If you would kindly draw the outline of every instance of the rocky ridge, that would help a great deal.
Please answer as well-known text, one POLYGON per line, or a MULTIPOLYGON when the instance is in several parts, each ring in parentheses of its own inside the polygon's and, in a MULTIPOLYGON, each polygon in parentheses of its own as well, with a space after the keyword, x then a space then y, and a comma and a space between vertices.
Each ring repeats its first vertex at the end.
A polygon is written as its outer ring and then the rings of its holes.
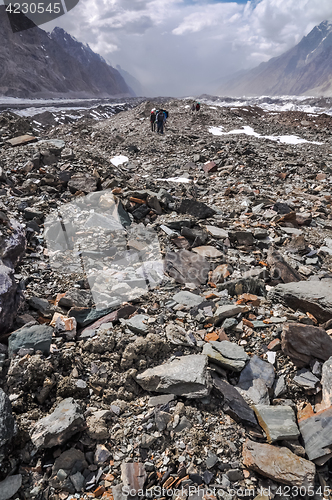
POLYGON ((331 241, 331 117, 298 112, 268 113, 255 106, 234 109, 202 105, 201 113, 192 115, 188 101, 145 102, 100 122, 84 116, 73 123, 52 124, 36 131, 33 121, 12 117, 3 121, 3 133, 8 134, 1 151, 0 190, 1 258, 7 274, 0 268, 0 308, 4 283, 20 294, 20 307, 9 304, 5 317, 0 316, 0 498, 65 500, 69 498, 122 498, 135 490, 158 496, 154 487, 163 487, 183 498, 196 495, 193 488, 210 489, 219 498, 243 498, 243 490, 252 491, 257 498, 288 498, 290 486, 294 498, 300 498, 299 487, 314 488, 314 498, 322 498, 321 491, 331 491, 331 360, 332 352, 331 241), (170 112, 164 136, 150 131, 150 109, 161 105, 170 112), (299 136, 309 142, 291 144, 252 135, 227 133, 249 125, 259 136, 299 136), (71 230, 70 210, 74 207, 79 216, 71 230), (214 135, 210 129, 222 126, 226 135, 214 135), (80 259, 71 252, 79 244, 80 259), (154 247, 151 234, 156 235, 159 248, 154 247))

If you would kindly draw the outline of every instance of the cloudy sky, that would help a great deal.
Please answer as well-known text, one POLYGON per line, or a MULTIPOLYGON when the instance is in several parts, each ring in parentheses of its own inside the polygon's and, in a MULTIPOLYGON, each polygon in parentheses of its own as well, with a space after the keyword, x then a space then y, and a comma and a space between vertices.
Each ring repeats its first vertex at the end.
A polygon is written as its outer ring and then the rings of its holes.
POLYGON ((332 20, 332 0, 243 0, 231 1, 209 0, 80 0, 79 4, 70 12, 51 23, 41 26, 49 32, 55 26, 62 27, 79 40, 88 44, 114 66, 118 64, 134 76, 155 95, 179 96, 212 92, 218 85, 217 81, 232 73, 254 66, 282 53, 293 46, 317 24, 326 19, 332 20))

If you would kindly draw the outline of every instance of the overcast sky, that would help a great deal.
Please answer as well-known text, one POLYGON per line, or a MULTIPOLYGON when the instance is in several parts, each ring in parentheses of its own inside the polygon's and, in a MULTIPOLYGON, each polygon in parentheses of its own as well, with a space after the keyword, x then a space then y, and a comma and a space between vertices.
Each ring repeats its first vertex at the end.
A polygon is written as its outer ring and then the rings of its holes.
POLYGON ((99 53, 113 66, 119 64, 157 95, 179 96, 212 92, 218 86, 216 81, 236 71, 252 67, 282 53, 293 46, 316 25, 327 19, 332 21, 332 0, 253 0, 249 1, 189 0, 80 0, 79 4, 70 12, 53 22, 40 26, 49 32, 56 26, 62 27, 80 41, 88 43, 93 50, 99 53))

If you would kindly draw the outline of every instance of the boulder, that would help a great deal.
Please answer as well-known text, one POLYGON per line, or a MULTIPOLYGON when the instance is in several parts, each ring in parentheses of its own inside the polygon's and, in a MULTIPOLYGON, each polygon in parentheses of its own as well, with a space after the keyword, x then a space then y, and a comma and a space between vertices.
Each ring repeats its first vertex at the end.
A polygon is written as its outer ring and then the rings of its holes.
POLYGON ((284 260, 282 256, 271 247, 268 253, 267 262, 270 267, 270 274, 273 278, 282 280, 284 284, 285 283, 298 282, 302 279, 298 272, 295 270, 284 260))
POLYGON ((217 375, 213 374, 213 385, 217 392, 222 395, 224 404, 223 411, 228 414, 235 420, 249 426, 258 427, 257 422, 254 411, 250 407, 236 389, 236 388, 224 380, 220 379, 217 375))
POLYGON ((60 403, 51 414, 39 420, 33 427, 31 431, 31 439, 34 445, 37 449, 46 448, 51 448, 55 446, 59 446, 67 441, 72 436, 85 428, 85 424, 82 411, 77 402, 72 398, 67 398, 60 403))
POLYGON ((208 370, 208 360, 207 356, 199 355, 190 355, 179 358, 172 361, 146 370, 142 373, 136 376, 136 380, 141 387, 145 390, 165 393, 192 398, 197 398, 207 396, 210 392, 212 386, 210 376, 208 370))
POLYGON ((301 368, 309 364, 310 361, 315 358, 325 361, 332 355, 332 340, 323 328, 307 325, 300 323, 285 323, 283 329, 281 338, 282 340, 282 349, 285 354, 290 357, 293 362, 296 366, 301 368))
POLYGON ((50 347, 52 339, 53 329, 52 327, 45 325, 41 325, 37 324, 32 326, 25 326, 13 332, 9 337, 8 350, 9 357, 11 357, 16 353, 22 348, 27 349, 34 349, 35 351, 40 350, 46 355, 48 355, 50 351, 50 347))
POLYGON ((315 414, 313 413, 307 418, 304 417, 299 420, 299 427, 304 443, 306 453, 309 459, 315 461, 318 465, 322 465, 331 458, 332 454, 332 407, 327 408, 327 409, 315 414))
POLYGON ((210 269, 210 265, 205 258, 186 250, 181 250, 178 252, 167 252, 165 259, 165 271, 179 283, 187 284, 188 282, 198 286, 202 284, 206 283, 210 269))
POLYGON ((268 294, 268 298, 275 302, 281 302, 287 306, 295 310, 299 309, 304 312, 309 312, 320 322, 325 322, 332 318, 332 279, 324 279, 319 281, 310 281, 310 285, 307 281, 301 281, 290 283, 279 284, 272 290, 268 294))
POLYGON ((268 442, 271 443, 278 440, 287 439, 295 439, 300 435, 295 419, 295 415, 293 409, 289 406, 279 406, 259 405, 255 405, 254 408, 259 424, 263 429, 266 435, 268 442))
POLYGON ((74 194, 78 191, 85 193, 89 193, 97 191, 97 183, 98 179, 95 177, 86 173, 79 173, 72 176, 68 183, 68 187, 70 191, 74 194))
POLYGON ((0 500, 9 500, 15 495, 22 485, 22 475, 20 474, 15 474, 17 475, 8 476, 5 480, 0 482, 0 500))
POLYGON ((275 372, 273 366, 269 363, 263 360, 256 355, 254 355, 250 360, 246 367, 242 371, 239 380, 238 386, 244 390, 248 390, 252 386, 255 379, 259 379, 263 380, 267 388, 272 388, 274 381, 275 376, 275 372))
POLYGON ((207 206, 205 203, 193 200, 194 199, 189 199, 183 198, 178 208, 178 213, 186 213, 198 218, 199 219, 203 219, 211 217, 215 214, 215 210, 207 206))
POLYGON ((246 467, 257 472, 263 476, 267 477, 277 482, 291 486, 306 487, 313 487, 315 476, 315 465, 310 461, 297 456, 287 448, 281 447, 281 448, 267 444, 258 443, 247 439, 243 447, 243 462, 246 467))

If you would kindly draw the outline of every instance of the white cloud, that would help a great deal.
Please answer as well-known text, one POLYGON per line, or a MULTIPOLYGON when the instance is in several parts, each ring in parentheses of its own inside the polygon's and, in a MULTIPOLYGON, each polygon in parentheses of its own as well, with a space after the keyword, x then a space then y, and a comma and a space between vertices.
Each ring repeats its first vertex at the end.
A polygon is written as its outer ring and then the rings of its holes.
POLYGON ((214 87, 210 83, 226 75, 244 68, 248 68, 279 54, 292 47, 317 24, 326 19, 332 19, 332 0, 249 0, 245 5, 234 2, 220 3, 210 3, 205 0, 100 0, 80 0, 79 5, 69 13, 44 27, 49 30, 58 24, 79 40, 87 43, 114 65, 118 64, 139 79, 145 85, 153 89, 156 95, 185 95, 212 91, 214 87))

